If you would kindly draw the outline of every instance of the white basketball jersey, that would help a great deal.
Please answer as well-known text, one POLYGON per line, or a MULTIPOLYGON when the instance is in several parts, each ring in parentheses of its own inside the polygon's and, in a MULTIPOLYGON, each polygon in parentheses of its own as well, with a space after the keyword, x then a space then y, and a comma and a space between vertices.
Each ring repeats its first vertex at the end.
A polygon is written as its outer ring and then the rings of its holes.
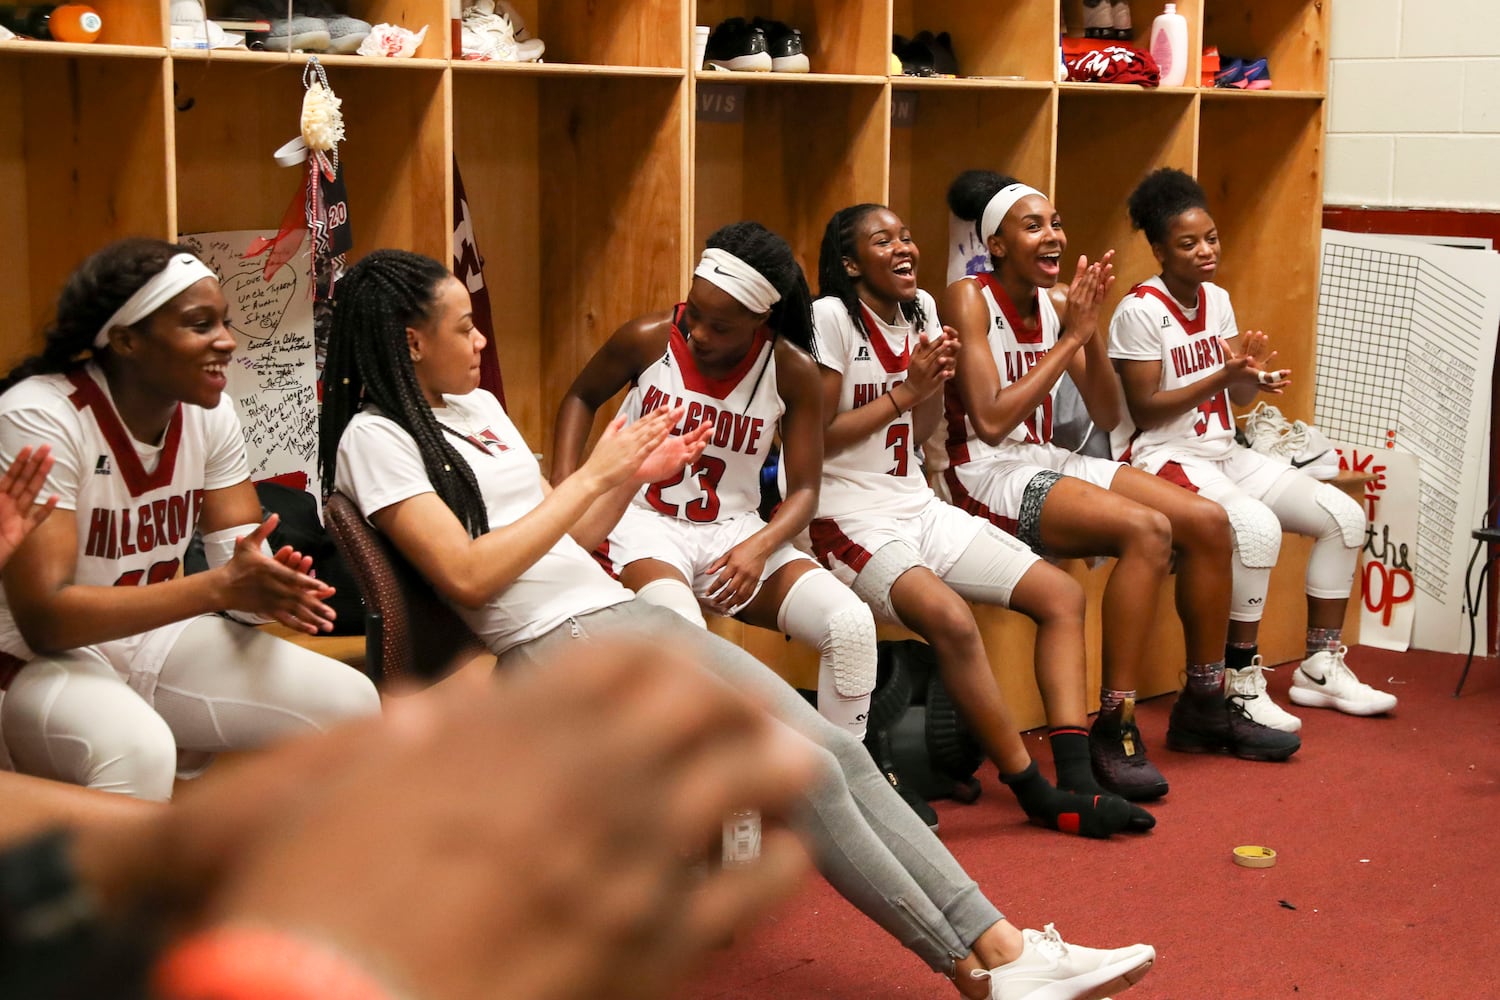
MULTIPOLYGON (((1225 360, 1222 342, 1237 336, 1235 316, 1226 291, 1213 283, 1201 284, 1196 308, 1184 310, 1157 276, 1134 287, 1117 307, 1110 325, 1110 357, 1117 360, 1161 362, 1159 390, 1168 391, 1191 385, 1223 369, 1225 360)), ((1154 472, 1173 453, 1209 458, 1226 456, 1235 445, 1233 420, 1227 391, 1220 391, 1188 412, 1149 430, 1138 430, 1126 415, 1110 437, 1115 457, 1154 472)))
MULTIPOLYGON (((91 375, 92 365, 68 374, 36 376, 10 389, 0 407, 7 462, 30 436, 49 438, 58 461, 43 492, 56 491, 61 498, 60 507, 75 511, 77 546, 73 583, 86 586, 141 586, 173 579, 180 569, 182 556, 197 526, 205 491, 233 486, 249 477, 242 433, 233 402, 226 395, 215 409, 179 404, 158 447, 136 443, 119 418, 102 378, 91 375)), ((25 660, 31 657, 5 601, 0 604, 0 649, 25 660)))
MULTIPOLYGON (((830 518, 874 511, 896 518, 915 517, 933 496, 924 475, 910 411, 897 415, 896 406, 884 402, 890 421, 868 437, 836 455, 825 456, 817 517, 830 518)), ((814 333, 820 364, 843 375, 837 412, 845 412, 875 401, 905 380, 911 351, 918 342, 911 323, 901 316, 897 325, 888 325, 862 304, 860 322, 856 324, 842 300, 829 295, 813 302, 814 333)), ((917 291, 917 305, 923 316, 923 327, 932 337, 942 334, 935 304, 928 292, 917 291)))
MULTIPOLYGON (((1035 327, 1024 323, 1016 307, 997 279, 988 272, 965 279, 977 282, 990 314, 987 340, 996 364, 1002 388, 1012 385, 1027 373, 1056 345, 1060 329, 1060 321, 1048 295, 1036 290, 1037 320, 1035 327)), ((958 387, 951 381, 945 389, 945 407, 948 426, 948 451, 951 464, 956 466, 1004 451, 1009 444, 1049 444, 1052 438, 1056 383, 1032 414, 1014 428, 999 446, 988 445, 979 438, 967 414, 958 387)))
POLYGON ((658 360, 641 372, 619 411, 634 421, 660 407, 686 406, 686 412, 673 432, 681 435, 707 422, 716 428, 706 448, 695 464, 673 477, 643 486, 632 502, 674 519, 708 524, 733 515, 758 510, 760 503, 760 473, 775 437, 784 406, 777 387, 773 341, 762 327, 740 365, 720 379, 709 378, 699 371, 679 326, 684 308, 680 303, 675 310, 666 349, 658 360))

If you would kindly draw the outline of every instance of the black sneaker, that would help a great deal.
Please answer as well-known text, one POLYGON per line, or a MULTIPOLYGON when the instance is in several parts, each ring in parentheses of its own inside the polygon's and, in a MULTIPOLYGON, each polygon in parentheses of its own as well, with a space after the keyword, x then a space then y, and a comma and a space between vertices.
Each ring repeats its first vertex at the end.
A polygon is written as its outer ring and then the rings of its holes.
POLYGON ((752 22, 752 27, 761 29, 766 39, 768 51, 772 58, 772 71, 786 73, 806 73, 810 71, 810 63, 804 51, 802 35, 799 29, 793 28, 780 21, 768 20, 757 17, 752 22))
POLYGON ((1089 745, 1092 768, 1095 777, 1101 786, 1129 801, 1145 801, 1160 798, 1168 792, 1168 783, 1156 767, 1147 759, 1145 747, 1135 722, 1134 699, 1127 699, 1118 713, 1101 713, 1089 730, 1089 745))
POLYGON ((762 29, 746 22, 744 18, 735 17, 725 20, 715 27, 709 38, 705 52, 707 62, 720 69, 740 71, 769 72, 773 67, 773 59, 768 49, 766 36, 762 29))
POLYGON ((1300 749, 1300 738, 1293 734, 1275 730, 1256 722, 1247 715, 1240 697, 1201 697, 1182 692, 1172 708, 1166 740, 1169 749, 1180 752, 1225 752, 1245 760, 1266 761, 1284 761, 1300 749))
POLYGON ((883 777, 933 833, 938 833, 939 822, 936 812, 924 798, 905 786, 898 776, 893 761, 890 745, 889 729, 883 728, 868 730, 865 742, 866 748, 883 777))

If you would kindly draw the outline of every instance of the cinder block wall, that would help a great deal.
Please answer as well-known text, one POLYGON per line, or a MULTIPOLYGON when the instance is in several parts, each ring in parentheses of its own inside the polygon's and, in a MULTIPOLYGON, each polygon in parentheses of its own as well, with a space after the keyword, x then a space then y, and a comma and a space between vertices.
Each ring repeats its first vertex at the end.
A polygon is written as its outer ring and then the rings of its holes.
POLYGON ((1500 210, 1500 3, 1495 0, 1335 0, 1332 5, 1325 197, 1327 204, 1500 210))

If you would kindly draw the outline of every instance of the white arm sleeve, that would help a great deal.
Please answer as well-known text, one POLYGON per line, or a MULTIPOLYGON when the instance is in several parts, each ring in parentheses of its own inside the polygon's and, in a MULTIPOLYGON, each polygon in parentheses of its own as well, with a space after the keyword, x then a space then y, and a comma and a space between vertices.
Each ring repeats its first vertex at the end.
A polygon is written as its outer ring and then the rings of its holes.
MULTIPOLYGON (((258 528, 259 524, 245 524, 208 533, 202 536, 205 558, 210 569, 216 569, 226 564, 233 557, 236 540, 249 534, 258 528)), ((257 625, 269 623, 274 619, 250 612, 233 609, 226 609, 226 614, 235 620, 248 625, 257 625)), ((261 550, 268 558, 273 555, 268 541, 262 541, 261 550)))

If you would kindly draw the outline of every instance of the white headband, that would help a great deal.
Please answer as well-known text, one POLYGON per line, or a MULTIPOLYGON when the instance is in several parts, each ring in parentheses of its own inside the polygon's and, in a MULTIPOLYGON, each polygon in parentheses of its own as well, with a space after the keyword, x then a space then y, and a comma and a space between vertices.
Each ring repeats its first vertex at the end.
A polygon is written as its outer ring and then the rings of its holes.
POLYGON ((757 270, 736 256, 722 249, 711 248, 705 250, 694 274, 705 279, 727 293, 751 312, 757 314, 768 312, 782 297, 770 282, 757 270))
POLYGON ((153 276, 116 310, 98 331, 93 343, 94 350, 102 349, 109 344, 109 330, 116 326, 130 326, 147 317, 180 293, 204 278, 217 278, 216 273, 192 254, 180 253, 173 256, 162 270, 153 276))
POLYGON ((1021 199, 1031 195, 1042 195, 1042 192, 1022 183, 1016 183, 1004 187, 993 196, 987 204, 982 214, 979 232, 980 239, 987 242, 989 236, 997 232, 1003 220, 1013 206, 1021 199))

